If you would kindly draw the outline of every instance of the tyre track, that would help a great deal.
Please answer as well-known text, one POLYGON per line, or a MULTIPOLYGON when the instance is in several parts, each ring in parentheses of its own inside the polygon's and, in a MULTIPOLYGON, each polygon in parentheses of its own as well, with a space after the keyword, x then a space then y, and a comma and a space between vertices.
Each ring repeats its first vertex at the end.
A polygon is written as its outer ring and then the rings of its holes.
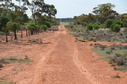
POLYGON ((102 84, 97 80, 96 79, 96 78, 92 76, 92 75, 82 64, 78 58, 78 49, 77 51, 78 48, 76 44, 74 42, 74 51, 73 60, 75 64, 81 73, 84 74, 87 79, 93 84, 102 84))
MULTIPOLYGON (((52 48, 50 48, 51 46, 48 46, 45 50, 45 52, 44 52, 40 50, 40 51, 36 53, 31 53, 36 56, 41 56, 41 58, 34 66, 33 70, 29 70, 31 71, 31 73, 27 72, 29 73, 25 72, 23 72, 21 73, 25 75, 25 73, 30 74, 31 74, 31 78, 26 79, 24 78, 18 81, 17 80, 17 84, 42 84, 42 79, 43 81, 42 76, 42 67, 45 63, 45 60, 47 60, 50 53, 54 50, 60 39, 61 38, 57 38, 59 35, 60 34, 59 31, 55 37, 51 37, 53 36, 47 38, 47 40, 52 38, 55 39, 56 37, 57 39, 55 42, 52 46, 52 48)), ((41 46, 40 44, 40 48, 41 50, 41 46)))

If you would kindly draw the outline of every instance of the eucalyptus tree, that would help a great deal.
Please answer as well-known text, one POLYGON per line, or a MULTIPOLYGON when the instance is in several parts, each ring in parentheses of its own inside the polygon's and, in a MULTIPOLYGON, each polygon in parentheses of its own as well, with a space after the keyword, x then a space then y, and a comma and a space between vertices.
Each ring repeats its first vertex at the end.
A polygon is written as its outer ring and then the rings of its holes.
POLYGON ((74 18, 76 19, 76 24, 80 24, 81 22, 86 22, 86 23, 95 23, 96 22, 96 15, 92 14, 92 13, 89 13, 89 14, 83 14, 79 16, 75 16, 74 18), (78 22, 78 23, 77 23, 78 22), (79 23, 80 22, 80 23, 79 23))
POLYGON ((107 4, 100 4, 96 7, 93 8, 93 13, 94 13, 98 16, 98 20, 102 23, 107 19, 113 19, 119 15, 115 10, 114 12, 113 8, 116 6, 110 3, 105 3, 107 4))
POLYGON ((11 6, 12 0, 0 0, 1 4, 0 3, 0 8, 2 8, 2 12, 8 11, 9 10, 11 6))
MULTIPOLYGON (((23 23, 22 22, 22 18, 15 13, 16 12, 10 11, 9 10, 8 14, 7 14, 10 20, 7 24, 7 26, 9 29, 10 30, 14 32, 14 40, 18 40, 17 39, 16 31, 19 30, 20 26, 19 28, 19 24, 23 23)), ((21 33, 22 33, 22 32, 21 31, 21 33)))
POLYGON ((29 9, 25 6, 27 5, 26 2, 28 0, 15 0, 19 2, 19 6, 16 6, 20 9, 18 9, 19 13, 23 14, 22 15, 18 14, 22 17, 23 15, 24 14, 27 12, 25 11, 29 9))
POLYGON ((32 17, 34 20, 35 25, 37 23, 36 19, 41 17, 41 16, 45 14, 51 16, 55 16, 55 15, 57 12, 57 10, 56 10, 54 5, 50 5, 45 3, 44 0, 33 0, 30 2, 29 0, 25 0, 25 2, 30 10, 32 14, 32 17))
POLYGON ((127 13, 122 13, 124 14, 120 14, 118 17, 119 20, 124 21, 126 18, 127 20, 127 13))
POLYGON ((38 0, 34 3, 38 6, 37 11, 38 9, 37 13, 38 11, 41 15, 46 14, 48 14, 50 16, 55 16, 57 12, 57 11, 54 5, 51 5, 44 3, 44 0, 38 0))
POLYGON ((30 10, 32 14, 32 18, 34 19, 34 23, 36 24, 36 19, 35 14, 37 11, 37 5, 34 3, 38 0, 32 0, 31 2, 28 0, 24 0, 25 4, 27 5, 30 10))
POLYGON ((49 16, 55 16, 57 13, 57 11, 54 5, 49 5, 48 12, 47 12, 49 16))

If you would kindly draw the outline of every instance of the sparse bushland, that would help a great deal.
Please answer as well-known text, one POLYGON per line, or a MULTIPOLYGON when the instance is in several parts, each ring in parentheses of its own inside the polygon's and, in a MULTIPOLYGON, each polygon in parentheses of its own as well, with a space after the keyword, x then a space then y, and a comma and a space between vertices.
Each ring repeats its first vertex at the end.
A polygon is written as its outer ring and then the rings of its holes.
POLYGON ((115 5, 110 3, 105 3, 107 4, 100 4, 96 7, 94 7, 92 12, 95 14, 90 13, 88 14, 83 14, 79 16, 74 16, 75 20, 74 25, 81 25, 85 27, 85 31, 86 29, 88 33, 89 32, 95 30, 101 29, 103 28, 108 29, 113 32, 120 32, 121 28, 125 28, 124 29, 127 27, 126 23, 127 25, 127 13, 122 14, 116 13, 118 12, 112 9, 116 6, 115 5))
MULTIPOLYGON (((81 26, 83 27, 82 29, 84 30, 79 33, 74 33, 75 37, 83 38, 85 40, 81 42, 85 42, 87 41, 100 42, 116 42, 127 43, 127 30, 126 21, 127 14, 123 14, 119 15, 117 12, 113 10, 111 10, 112 12, 114 11, 114 15, 112 16, 111 14, 111 17, 109 12, 105 10, 108 6, 106 6, 107 5, 113 6, 113 7, 115 6, 110 4, 106 3, 108 4, 102 4, 97 6, 99 7, 94 8, 94 10, 93 12, 97 15, 92 14, 88 14, 88 15, 83 14, 79 16, 77 16, 73 17, 77 20, 75 20, 73 28, 70 27, 69 30, 72 31, 76 30, 75 27, 81 25, 80 27, 76 29, 81 29, 81 26), (104 9, 106 15, 107 12, 107 16, 103 15, 104 13, 101 13, 104 9), (97 11, 101 11, 100 12, 99 14, 97 11), (105 17, 105 18, 102 17, 106 16, 105 17), (102 10, 100 10, 101 8, 102 10), (122 19, 121 17, 122 15, 122 19)), ((100 59, 103 59, 107 61, 112 65, 110 66, 114 66, 114 69, 117 70, 127 71, 127 46, 125 45, 113 45, 109 46, 98 44, 96 44, 94 49, 91 51, 97 52, 99 56, 104 56, 100 59)), ((90 46, 93 46, 91 43, 90 46)), ((108 8, 107 10, 109 10, 108 8)), ((117 75, 116 77, 118 77, 117 75)))
POLYGON ((102 60, 103 58, 104 60, 109 62, 111 65, 112 67, 113 65, 115 70, 119 70, 126 71, 127 69, 127 45, 112 45, 108 46, 99 44, 96 44, 94 48, 91 50, 95 52, 100 56, 103 56, 102 60))

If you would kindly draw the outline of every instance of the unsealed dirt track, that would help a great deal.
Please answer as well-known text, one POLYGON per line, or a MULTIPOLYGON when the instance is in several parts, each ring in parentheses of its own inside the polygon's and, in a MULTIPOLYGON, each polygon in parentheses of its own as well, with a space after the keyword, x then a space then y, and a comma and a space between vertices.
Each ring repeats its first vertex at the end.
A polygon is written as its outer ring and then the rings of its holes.
MULTIPOLYGON (((46 36, 41 37, 41 35, 38 37, 44 39, 44 43, 42 44, 38 44, 27 46, 22 47, 19 51, 21 53, 27 54, 33 61, 34 62, 27 65, 24 65, 24 68, 21 70, 17 71, 17 73, 16 75, 12 75, 8 77, 8 81, 10 79, 18 84, 127 84, 127 73, 113 70, 113 67, 112 67, 106 62, 100 59, 99 58, 96 53, 95 53, 91 51, 92 47, 88 45, 91 44, 95 44, 91 42, 75 42, 75 38, 71 35, 66 32, 68 30, 63 26, 59 26, 59 31, 55 31, 54 33, 48 33, 48 35, 46 36), (117 74, 117 73, 119 74, 121 78, 111 78, 117 74)), ((8 55, 13 52, 16 53, 18 51, 14 51, 16 48, 13 49, 13 51, 10 51, 5 55, 8 55)), ((0 54, 3 55, 4 55, 4 51, 3 53, 0 54)), ((6 68, 7 68, 6 66, 3 70, 6 68)), ((6 54, 7 52, 7 51, 5 52, 6 54)))

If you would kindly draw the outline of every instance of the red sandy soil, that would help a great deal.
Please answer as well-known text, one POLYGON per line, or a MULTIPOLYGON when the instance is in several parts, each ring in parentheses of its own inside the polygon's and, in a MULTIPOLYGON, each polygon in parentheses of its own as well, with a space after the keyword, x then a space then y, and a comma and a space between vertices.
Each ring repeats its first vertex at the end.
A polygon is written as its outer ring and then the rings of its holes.
MULTIPOLYGON (((25 55, 27 55, 29 59, 33 60, 32 62, 28 63, 17 63, 5 64, 1 71, 0 72, 0 81, 12 81, 16 83, 14 84, 127 84, 127 72, 123 72, 114 70, 108 62, 104 61, 95 53, 90 50, 94 47, 90 46, 91 43, 93 44, 97 42, 86 42, 75 41, 75 37, 71 35, 66 32, 68 30, 63 26, 59 26, 59 31, 52 32, 42 33, 38 35, 34 35, 29 37, 20 38, 18 44, 14 43, 8 43, 6 44, 2 42, 0 44, 0 58, 7 58, 12 57, 14 56, 18 58, 23 59, 25 58, 25 55), (27 43, 28 40, 33 39, 39 39, 40 37, 43 41, 43 43, 39 44, 27 43), (112 77, 117 75, 117 74, 122 78, 112 78, 112 77)), ((110 44, 108 45, 112 44, 107 42, 104 43, 100 42, 103 44, 110 44)))

